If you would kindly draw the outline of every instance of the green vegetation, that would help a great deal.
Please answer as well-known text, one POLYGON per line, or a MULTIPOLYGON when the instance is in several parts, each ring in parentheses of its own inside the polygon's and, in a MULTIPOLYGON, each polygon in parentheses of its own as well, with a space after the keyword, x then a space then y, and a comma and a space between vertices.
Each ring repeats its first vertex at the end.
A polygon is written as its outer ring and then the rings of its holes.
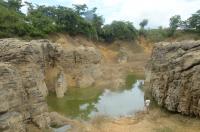
POLYGON ((119 40, 135 40, 137 35, 137 31, 131 22, 115 21, 113 21, 110 25, 106 25, 103 27, 103 31, 102 36, 107 42, 111 42, 118 39, 119 40))
POLYGON ((128 89, 131 89, 133 84, 137 82, 136 81, 140 79, 143 80, 144 80, 144 76, 142 75, 137 75, 133 73, 129 73, 126 77, 126 86, 124 86, 128 89))
POLYGON ((148 21, 149 20, 145 19, 141 21, 139 25, 140 25, 139 35, 142 36, 146 37, 147 33, 146 35, 145 25, 146 27, 148 25, 148 21))
POLYGON ((186 30, 190 30, 195 31, 199 33, 200 33, 200 11, 199 9, 196 13, 192 14, 192 16, 185 21, 183 21, 181 27, 182 25, 182 29, 183 28, 186 30))
POLYGON ((151 29, 145 30, 145 35, 146 33, 145 37, 146 37, 148 41, 153 42, 159 42, 164 40, 169 36, 168 33, 168 29, 165 29, 161 27, 157 28, 159 29, 151 29))
POLYGON ((137 31, 134 27, 131 22, 115 21, 110 25, 104 25, 104 21, 103 17, 95 13, 98 8, 88 9, 87 5, 74 5, 74 8, 70 8, 61 6, 50 6, 38 5, 34 6, 32 3, 26 2, 25 3, 28 7, 27 15, 21 12, 22 2, 21 0, 10 0, 6 1, 4 0, 0 0, 0 38, 9 37, 27 37, 25 36, 34 37, 38 37, 42 38, 46 36, 50 33, 59 32, 66 32, 73 36, 77 35, 81 35, 85 36, 90 39, 94 40, 113 41, 117 39, 122 40, 136 40, 137 31))
POLYGON ((181 16, 179 15, 174 15, 176 16, 172 16, 170 19, 170 25, 169 32, 169 36, 173 36, 178 27, 180 26, 181 22, 181 16))
POLYGON ((139 25, 140 25, 141 29, 144 29, 145 25, 146 27, 148 23, 148 20, 147 19, 143 19, 145 20, 141 21, 139 25))
POLYGON ((14 1, 8 0, 8 2, 5 2, 1 0, 0 3, 0 36, 3 37, 10 37, 15 36, 15 34, 22 36, 28 33, 30 28, 29 29, 29 25, 25 22, 25 15, 20 12, 19 10, 21 6, 21 1, 14 1))
POLYGON ((179 15, 175 15, 170 18, 169 24, 169 28, 164 28, 160 26, 158 29, 149 29, 145 30, 144 27, 148 24, 148 20, 143 20, 140 24, 141 27, 139 32, 141 36, 145 37, 145 38, 151 42, 155 42, 164 41, 162 40, 177 38, 181 40, 188 39, 193 39, 195 40, 200 39, 200 11, 199 9, 196 13, 192 14, 193 15, 186 20, 185 21, 181 20, 181 16, 179 15))
POLYGON ((114 21, 110 24, 104 25, 104 18, 96 13, 97 8, 90 9, 85 5, 73 5, 73 8, 70 8, 62 6, 56 6, 34 5, 26 1, 25 4, 28 8, 27 13, 22 13, 21 8, 25 5, 22 5, 22 0, 0 0, 0 38, 11 37, 31 37, 43 38, 47 36, 51 33, 67 33, 72 36, 78 35, 82 35, 86 37, 91 40, 110 42, 117 40, 134 41, 140 36, 146 37, 149 41, 156 42, 161 41, 169 37, 176 36, 177 29, 180 31, 194 33, 200 33, 200 10, 195 13, 185 21, 182 21, 180 15, 176 15, 170 18, 170 28, 148 29, 146 31, 145 27, 148 23, 148 19, 144 19, 140 24, 140 30, 137 30, 131 22, 127 21, 114 21))

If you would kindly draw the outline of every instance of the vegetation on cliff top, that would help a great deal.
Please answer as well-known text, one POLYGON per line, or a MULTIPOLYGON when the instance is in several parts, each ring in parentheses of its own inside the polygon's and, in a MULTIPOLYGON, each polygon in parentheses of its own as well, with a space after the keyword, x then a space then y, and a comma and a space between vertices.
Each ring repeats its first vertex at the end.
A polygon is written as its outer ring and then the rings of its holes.
POLYGON ((185 21, 182 21, 180 15, 173 16, 170 20, 170 27, 168 28, 151 29, 145 30, 144 26, 145 27, 148 23, 149 20, 145 19, 140 23, 141 29, 137 30, 134 26, 132 22, 124 21, 114 21, 110 24, 104 25, 104 18, 96 13, 97 8, 90 9, 85 5, 73 5, 73 8, 70 8, 62 6, 55 6, 35 5, 31 4, 33 3, 25 2, 28 7, 27 13, 25 14, 20 10, 24 5, 22 4, 22 0, 0 0, 0 38, 11 37, 37 37, 42 38, 46 36, 50 33, 60 32, 64 32, 69 34, 73 36, 77 35, 81 35, 85 36, 90 39, 95 40, 102 41, 111 42, 115 40, 134 40, 139 36, 137 35, 147 37, 151 41, 159 41, 163 39, 174 35, 176 30, 179 28, 183 31, 190 31, 200 33, 200 10, 195 13, 189 18, 185 21))

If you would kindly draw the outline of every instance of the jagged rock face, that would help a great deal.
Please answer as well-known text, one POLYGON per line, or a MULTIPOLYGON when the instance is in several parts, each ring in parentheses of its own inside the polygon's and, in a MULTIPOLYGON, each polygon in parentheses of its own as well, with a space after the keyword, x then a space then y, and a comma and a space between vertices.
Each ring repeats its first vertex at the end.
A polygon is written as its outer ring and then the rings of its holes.
POLYGON ((38 89, 37 83, 36 80, 31 80, 30 75, 31 74, 29 73, 34 74, 30 72, 27 71, 27 75, 26 78, 20 75, 21 73, 15 67, 10 64, 4 63, 0 63, 0 104, 1 102, 0 109, 0 131, 10 131, 21 132, 26 131, 25 126, 25 121, 26 123, 30 122, 36 124, 38 127, 43 128, 48 127, 49 121, 47 105, 46 104, 44 98, 38 89))
POLYGON ((38 40, 27 42, 15 39, 1 39, 0 42, 1 45, 0 52, 1 50, 0 57, 1 62, 9 62, 15 64, 20 64, 35 63, 41 66, 44 66, 49 64, 54 66, 55 60, 56 62, 60 55, 60 50, 59 52, 57 47, 56 47, 51 43, 47 40, 38 40))
POLYGON ((154 44, 156 45, 153 51, 151 60, 150 61, 147 74, 147 80, 150 84, 150 88, 152 89, 152 94, 153 96, 160 106, 162 106, 171 111, 175 112, 179 112, 185 115, 191 115, 200 116, 200 58, 200 41, 183 41, 185 42, 163 43, 154 44))
POLYGON ((9 129, 9 128, 14 131, 16 128, 15 127, 14 125, 18 123, 19 125, 16 126, 18 127, 17 129, 20 130, 24 131, 24 128, 22 123, 19 123, 23 121, 22 113, 21 115, 19 112, 12 111, 15 109, 19 109, 20 105, 23 105, 23 98, 25 98, 25 93, 23 90, 22 85, 22 81, 17 77, 19 77, 19 73, 16 72, 15 68, 8 64, 6 64, 0 63, 0 91, 1 89, 0 96, 0 131, 3 131, 9 129))
POLYGON ((44 81, 44 76, 45 68, 54 64, 56 60, 55 57, 57 57, 57 52, 53 46, 47 41, 42 40, 38 41, 25 42, 14 39, 4 39, 0 41, 0 62, 0 103, 1 101, 0 110, 0 131, 21 132, 26 131, 26 124, 31 123, 41 128, 48 128, 50 121, 48 113, 48 109, 47 105, 45 101, 45 97, 48 93, 48 90, 44 81))
POLYGON ((73 49, 69 49, 71 50, 65 49, 63 49, 63 53, 61 56, 59 64, 64 70, 65 74, 66 72, 66 77, 68 81, 68 85, 82 88, 88 87, 94 84, 96 79, 100 78, 102 76, 102 72, 100 66, 100 65, 102 58, 101 54, 98 50, 93 47, 88 47, 80 46, 73 49))
POLYGON ((29 81, 30 82, 25 85, 37 85, 38 88, 44 97, 45 96, 49 93, 48 92, 46 85, 44 81, 45 78, 44 73, 45 73, 47 68, 50 67, 55 67, 56 63, 57 62, 58 62, 59 57, 62 52, 58 50, 58 48, 53 45, 53 44, 46 40, 40 40, 28 42, 22 41, 15 39, 2 39, 0 42, 1 47, 0 49, 1 53, 0 54, 0 58, 1 62, 8 62, 14 66, 19 71, 20 75, 24 81, 25 83, 28 79, 29 81))
POLYGON ((74 79, 75 86, 83 87, 87 87, 93 84, 96 79, 101 76, 101 71, 97 70, 101 61, 101 54, 95 49, 91 47, 85 47, 81 46, 75 49, 64 49, 57 44, 53 44, 47 40, 36 40, 28 42, 20 40, 14 39, 0 39, 0 131, 17 132, 22 132, 26 131, 27 124, 33 124, 40 128, 48 128, 50 121, 47 104, 44 98, 48 95, 49 91, 55 92, 58 98, 62 98, 67 90, 68 81, 70 83, 69 79, 74 79))

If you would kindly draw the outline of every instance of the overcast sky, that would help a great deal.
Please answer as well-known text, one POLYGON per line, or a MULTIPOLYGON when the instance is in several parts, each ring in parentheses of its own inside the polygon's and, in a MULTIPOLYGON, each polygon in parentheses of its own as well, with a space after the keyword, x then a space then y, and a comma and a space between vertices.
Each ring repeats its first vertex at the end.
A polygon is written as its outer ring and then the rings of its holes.
POLYGON ((97 13, 105 18, 105 22, 106 24, 110 23, 114 20, 122 20, 129 21, 133 22, 134 26, 138 27, 139 22, 144 19, 148 19, 149 23, 148 27, 155 28, 159 26, 162 26, 167 27, 169 23, 169 18, 174 15, 178 14, 181 15, 182 19, 184 20, 190 16, 193 13, 200 9, 200 0, 25 0, 23 1, 27 1, 41 5, 45 4, 46 5, 61 5, 63 6, 72 7, 72 4, 87 4, 89 8, 96 7, 98 8, 97 13))

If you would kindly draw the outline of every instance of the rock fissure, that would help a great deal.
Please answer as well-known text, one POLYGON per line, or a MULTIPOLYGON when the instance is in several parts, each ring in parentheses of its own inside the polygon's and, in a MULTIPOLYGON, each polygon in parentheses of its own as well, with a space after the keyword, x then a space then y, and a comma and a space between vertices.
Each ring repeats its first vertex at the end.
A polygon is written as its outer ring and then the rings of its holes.
POLYGON ((45 98, 49 92, 55 92, 58 98, 62 98, 67 90, 67 85, 71 86, 86 87, 90 86, 95 83, 95 79, 101 78, 101 71, 98 70, 101 62, 101 56, 100 52, 96 49, 92 47, 87 47, 81 46, 77 48, 71 49, 65 49, 58 44, 54 44, 47 40, 35 40, 28 42, 22 41, 15 39, 1 39, 0 42, 1 47, 0 60, 0 127, 0 131, 5 130, 9 132, 27 132, 27 123, 32 124, 42 129, 44 128, 48 128, 50 123, 50 118, 47 105, 45 98), (69 81, 73 80, 74 84, 69 81))
POLYGON ((183 69, 179 72, 182 72, 190 70, 196 66, 200 65, 200 59, 198 62, 194 63, 188 67, 184 69, 183 69))
POLYGON ((164 107, 170 111, 177 112, 181 113, 185 115, 191 115, 200 116, 200 101, 199 103, 200 97, 200 76, 199 78, 200 70, 200 41, 183 41, 185 42, 164 43, 160 43, 156 44, 152 54, 150 62, 148 65, 148 72, 146 73, 151 73, 148 78, 151 78, 147 81, 150 83, 150 88, 152 92, 152 95, 159 105, 164 107), (180 49, 184 49, 183 53, 180 49))

